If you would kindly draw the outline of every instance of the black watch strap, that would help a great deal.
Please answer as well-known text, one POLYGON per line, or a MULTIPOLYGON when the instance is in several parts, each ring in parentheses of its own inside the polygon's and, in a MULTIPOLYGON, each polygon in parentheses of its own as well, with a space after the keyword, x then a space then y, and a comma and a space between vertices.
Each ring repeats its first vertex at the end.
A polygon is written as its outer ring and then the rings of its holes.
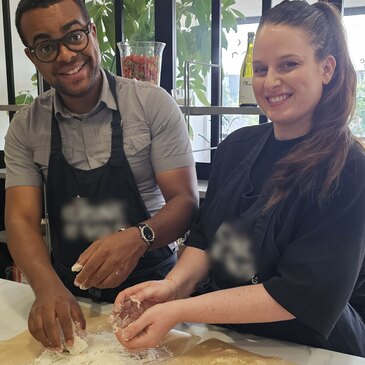
POLYGON ((142 238, 146 243, 149 249, 154 242, 155 238, 155 234, 153 230, 148 224, 144 223, 140 223, 134 226, 140 230, 141 239, 142 238))

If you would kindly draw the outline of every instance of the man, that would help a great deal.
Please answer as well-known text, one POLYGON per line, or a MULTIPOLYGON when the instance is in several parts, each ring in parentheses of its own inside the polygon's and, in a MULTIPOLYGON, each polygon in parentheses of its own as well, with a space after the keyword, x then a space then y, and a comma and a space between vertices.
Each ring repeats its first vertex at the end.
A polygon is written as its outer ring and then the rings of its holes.
POLYGON ((25 53, 53 89, 39 96, 33 103, 16 114, 7 132, 5 150, 7 170, 6 189, 6 226, 10 251, 16 263, 23 271, 35 293, 35 301, 29 315, 29 329, 33 336, 45 346, 61 351, 62 347, 58 329, 58 321, 69 346, 73 343, 72 321, 80 323, 85 329, 85 320, 73 295, 82 295, 101 300, 113 301, 116 295, 122 288, 149 279, 159 279, 164 277, 176 261, 174 241, 188 230, 197 205, 197 183, 188 135, 179 109, 165 91, 150 84, 112 76, 100 69, 100 56, 95 25, 91 23, 82 0, 20 0, 16 15, 16 22, 19 33, 26 47, 25 53), (42 186, 44 180, 46 187, 46 204, 50 225, 52 263, 40 230, 40 221, 42 214, 42 186))

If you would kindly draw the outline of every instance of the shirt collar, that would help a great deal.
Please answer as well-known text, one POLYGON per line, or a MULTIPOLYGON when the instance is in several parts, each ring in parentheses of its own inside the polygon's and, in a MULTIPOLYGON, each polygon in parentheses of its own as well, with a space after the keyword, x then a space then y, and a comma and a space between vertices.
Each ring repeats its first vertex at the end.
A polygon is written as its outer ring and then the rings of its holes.
MULTIPOLYGON (((108 81, 104 70, 101 68, 102 80, 102 87, 100 95, 98 101, 95 106, 87 115, 92 115, 98 112, 105 106, 113 110, 118 110, 112 93, 110 89, 108 81)), ((55 91, 54 104, 54 108, 56 117, 59 121, 76 117, 79 119, 83 119, 86 115, 80 115, 73 113, 66 109, 59 94, 55 91)))

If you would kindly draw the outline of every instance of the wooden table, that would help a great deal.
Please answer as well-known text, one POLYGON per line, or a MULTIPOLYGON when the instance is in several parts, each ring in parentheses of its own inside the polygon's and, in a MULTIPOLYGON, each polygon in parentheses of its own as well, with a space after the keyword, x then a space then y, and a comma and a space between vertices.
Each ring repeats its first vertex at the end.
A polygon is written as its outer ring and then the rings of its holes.
MULTIPOLYGON (((209 325, 183 323, 175 329, 200 337, 202 341, 211 338, 216 338, 246 350, 262 355, 279 357, 299 365, 365 365, 365 359, 359 357, 342 354, 335 352, 269 339, 247 334, 243 335, 220 327, 209 325)), ((20 352, 27 352, 36 355, 40 353, 41 347, 27 332, 27 316, 34 299, 34 295, 30 286, 0 279, 0 364, 15 365, 20 352), (20 347, 13 343, 16 335, 22 339, 20 347)), ((97 319, 104 315, 109 314, 112 308, 112 304, 95 304, 86 299, 80 299, 83 309, 89 313, 88 329, 92 330, 93 326, 100 325, 97 319)))

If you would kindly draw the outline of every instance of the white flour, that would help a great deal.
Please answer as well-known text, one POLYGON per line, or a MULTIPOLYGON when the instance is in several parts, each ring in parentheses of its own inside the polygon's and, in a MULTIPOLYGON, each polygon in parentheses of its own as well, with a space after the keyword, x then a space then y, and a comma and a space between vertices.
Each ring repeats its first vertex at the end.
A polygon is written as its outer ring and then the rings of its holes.
POLYGON ((138 353, 131 353, 125 350, 122 345, 118 342, 113 333, 107 332, 100 332, 102 333, 90 334, 83 338, 88 344, 88 346, 83 353, 74 355, 67 352, 59 353, 47 350, 43 351, 41 355, 30 365, 50 365, 54 364, 59 365, 116 365, 140 365, 151 361, 162 360, 172 356, 166 348, 149 349, 138 353))

